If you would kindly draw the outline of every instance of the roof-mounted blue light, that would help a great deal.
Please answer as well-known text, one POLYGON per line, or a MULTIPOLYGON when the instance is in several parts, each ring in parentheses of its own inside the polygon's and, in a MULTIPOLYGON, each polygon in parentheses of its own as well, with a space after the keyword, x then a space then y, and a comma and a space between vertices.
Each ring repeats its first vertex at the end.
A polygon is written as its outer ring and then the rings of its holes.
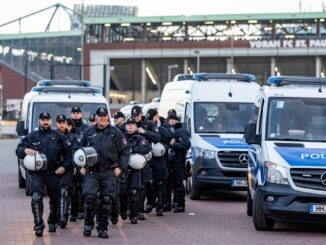
POLYGON ((196 73, 193 75, 193 79, 201 81, 214 80, 234 80, 247 82, 251 82, 256 81, 256 79, 254 75, 250 74, 245 74, 239 73, 235 74, 223 73, 196 73))
POLYGON ((321 84, 325 85, 326 83, 326 78, 311 77, 295 76, 270 76, 267 81, 268 84, 272 86, 276 86, 295 85, 321 85, 321 84))
POLYGON ((42 80, 37 83, 37 86, 45 86, 43 87, 52 86, 63 86, 80 87, 90 87, 90 83, 89 81, 81 80, 42 80))
POLYGON ((77 93, 96 94, 102 94, 102 90, 101 88, 93 87, 51 87, 39 86, 35 86, 37 87, 33 87, 31 91, 41 93, 66 93, 64 94, 73 93, 77 93))

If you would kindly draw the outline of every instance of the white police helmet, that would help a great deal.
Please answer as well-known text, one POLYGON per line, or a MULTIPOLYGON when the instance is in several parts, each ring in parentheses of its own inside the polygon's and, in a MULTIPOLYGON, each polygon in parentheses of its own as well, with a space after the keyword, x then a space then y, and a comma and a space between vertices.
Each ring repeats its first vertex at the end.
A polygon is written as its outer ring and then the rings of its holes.
POLYGON ((96 150, 92 147, 82 147, 74 153, 74 157, 73 158, 76 165, 80 167, 91 166, 95 165, 97 162, 97 154, 96 150))
POLYGON ((160 157, 164 155, 166 150, 163 144, 162 144, 158 142, 159 143, 152 143, 152 152, 155 158, 156 157, 160 157))
POLYGON ((144 156, 140 154, 131 154, 129 159, 129 163, 128 163, 130 167, 134 169, 139 170, 145 167, 146 163, 146 159, 145 156, 144 156))
POLYGON ((26 155, 24 159, 24 165, 26 169, 33 171, 42 171, 47 169, 47 158, 45 154, 41 153, 38 152, 36 155, 26 155))

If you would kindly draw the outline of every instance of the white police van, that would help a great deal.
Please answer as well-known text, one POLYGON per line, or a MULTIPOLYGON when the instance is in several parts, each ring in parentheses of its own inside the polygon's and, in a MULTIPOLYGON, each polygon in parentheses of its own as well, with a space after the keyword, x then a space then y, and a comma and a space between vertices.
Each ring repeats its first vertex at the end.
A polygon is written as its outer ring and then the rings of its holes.
POLYGON ((253 148, 249 155, 248 178, 247 213, 253 216, 253 222, 256 230, 272 230, 276 220, 315 221, 326 221, 326 99, 325 95, 326 89, 326 78, 296 77, 269 77, 268 82, 269 86, 263 87, 257 96, 252 121, 246 125, 245 134, 246 143, 252 144, 253 148))
MULTIPOLYGON (((21 138, 33 131, 38 129, 38 117, 41 112, 49 112, 52 118, 52 128, 55 128, 56 118, 57 114, 65 114, 67 118, 70 118, 71 112, 71 108, 74 106, 79 106, 83 113, 83 120, 86 124, 90 115, 95 113, 97 108, 102 106, 109 109, 108 103, 106 99, 102 94, 102 89, 100 88, 92 87, 89 81, 71 80, 42 80, 25 95, 22 106, 21 120, 17 124, 16 132, 21 138)), ((30 191, 30 177, 24 167, 22 159, 18 159, 18 173, 19 187, 22 188, 26 187, 26 194, 29 195, 30 191)))
POLYGON ((199 199, 203 191, 222 188, 238 190, 242 190, 247 188, 246 174, 248 158, 248 146, 243 140, 243 136, 245 125, 250 119, 255 99, 260 87, 255 81, 254 75, 244 74, 202 73, 191 76, 187 75, 179 75, 175 77, 173 81, 166 84, 162 93, 159 111, 160 116, 166 116, 170 109, 175 109, 190 134, 191 144, 191 150, 186 164, 187 180, 187 191, 190 195, 190 199, 199 199))

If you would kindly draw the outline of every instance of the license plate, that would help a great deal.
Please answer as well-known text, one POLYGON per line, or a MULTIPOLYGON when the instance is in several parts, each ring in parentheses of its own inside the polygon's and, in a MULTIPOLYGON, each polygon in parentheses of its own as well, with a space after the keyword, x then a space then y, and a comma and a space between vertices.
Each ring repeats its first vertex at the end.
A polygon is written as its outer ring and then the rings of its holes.
POLYGON ((232 180, 231 185, 233 187, 247 187, 247 181, 245 180, 232 180))
POLYGON ((312 214, 326 214, 326 204, 309 204, 309 213, 312 214))

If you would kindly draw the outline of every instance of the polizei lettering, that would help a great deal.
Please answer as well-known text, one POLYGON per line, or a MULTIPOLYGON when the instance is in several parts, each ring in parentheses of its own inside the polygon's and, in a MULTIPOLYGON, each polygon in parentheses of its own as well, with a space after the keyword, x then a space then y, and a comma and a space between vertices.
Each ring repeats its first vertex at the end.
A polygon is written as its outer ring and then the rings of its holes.
POLYGON ((310 159, 316 160, 321 159, 326 159, 326 154, 322 153, 315 153, 307 154, 309 153, 305 153, 301 154, 301 160, 310 159))

